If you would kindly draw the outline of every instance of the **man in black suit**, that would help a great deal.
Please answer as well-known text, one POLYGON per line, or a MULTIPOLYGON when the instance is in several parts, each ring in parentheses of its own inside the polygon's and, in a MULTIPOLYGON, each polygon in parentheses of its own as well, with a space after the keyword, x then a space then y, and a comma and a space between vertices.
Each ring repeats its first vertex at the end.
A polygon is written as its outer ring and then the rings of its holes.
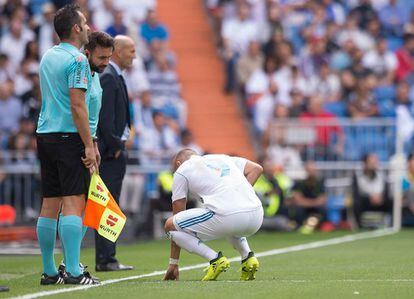
MULTIPOLYGON (((131 66, 135 56, 135 46, 133 40, 126 36, 116 36, 114 40, 114 50, 110 63, 100 77, 100 82, 103 90, 102 99, 102 107, 100 113, 97 135, 98 135, 98 144, 102 159, 100 169, 100 174, 103 180, 116 201, 119 201, 122 183, 126 169, 126 153, 124 145, 129 136, 131 122, 130 117, 128 93, 122 71, 131 66)), ((121 265, 115 257, 116 251, 116 243, 112 243, 95 232, 96 258, 96 271, 108 271, 131 270, 132 266, 121 265)))

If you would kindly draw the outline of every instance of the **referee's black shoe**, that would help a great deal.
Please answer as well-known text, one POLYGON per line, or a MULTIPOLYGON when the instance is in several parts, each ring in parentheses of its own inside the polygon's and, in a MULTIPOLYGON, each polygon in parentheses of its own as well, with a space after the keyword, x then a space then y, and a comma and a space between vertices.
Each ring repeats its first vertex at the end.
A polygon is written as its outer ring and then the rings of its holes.
POLYGON ((65 284, 84 285, 95 285, 100 284, 100 281, 97 279, 90 277, 88 277, 83 273, 80 275, 76 277, 67 272, 67 276, 65 278, 65 284))
POLYGON ((0 286, 0 292, 8 292, 9 291, 9 287, 5 286, 0 286))
MULTIPOLYGON (((91 278, 95 280, 99 281, 99 278, 96 277, 90 274, 90 272, 86 270, 89 267, 80 263, 79 263, 79 267, 80 267, 82 272, 86 277, 91 278)), ((66 271, 66 267, 64 262, 62 261, 59 266, 58 271, 60 271, 65 274, 63 275, 65 276, 67 272, 66 271)))
POLYGON ((64 277, 63 273, 59 271, 57 275, 53 276, 49 276, 45 273, 42 274, 40 282, 41 285, 55 285, 64 284, 64 277))

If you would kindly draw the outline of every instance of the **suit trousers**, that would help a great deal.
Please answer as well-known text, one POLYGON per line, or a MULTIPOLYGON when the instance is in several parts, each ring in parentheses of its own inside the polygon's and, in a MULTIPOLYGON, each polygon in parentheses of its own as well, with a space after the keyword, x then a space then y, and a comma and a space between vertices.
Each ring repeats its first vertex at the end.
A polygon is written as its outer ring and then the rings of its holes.
MULTIPOLYGON (((124 149, 120 155, 117 159, 113 158, 107 158, 102 160, 100 168, 100 175, 105 184, 115 200, 119 205, 119 199, 122 187, 122 183, 126 170, 127 153, 124 149)), ((109 263, 117 262, 116 256, 116 243, 114 243, 101 236, 95 231, 95 242, 96 256, 95 261, 97 265, 105 265, 109 263)))

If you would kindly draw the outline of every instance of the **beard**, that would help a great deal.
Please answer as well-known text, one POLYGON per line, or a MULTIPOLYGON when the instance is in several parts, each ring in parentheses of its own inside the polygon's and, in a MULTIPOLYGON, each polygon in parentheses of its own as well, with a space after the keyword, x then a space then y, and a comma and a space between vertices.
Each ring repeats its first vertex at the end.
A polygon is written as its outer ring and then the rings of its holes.
POLYGON ((107 65, 101 66, 99 66, 95 64, 92 62, 90 62, 90 67, 93 72, 102 73, 105 69, 107 65))

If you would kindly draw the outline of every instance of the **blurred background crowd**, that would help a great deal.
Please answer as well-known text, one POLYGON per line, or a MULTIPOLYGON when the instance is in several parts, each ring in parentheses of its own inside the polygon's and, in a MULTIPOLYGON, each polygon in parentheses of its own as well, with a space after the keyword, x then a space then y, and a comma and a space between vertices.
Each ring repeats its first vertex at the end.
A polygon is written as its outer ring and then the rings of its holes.
MULTIPOLYGON (((390 212, 390 183, 380 165, 389 161, 395 149, 395 120, 407 154, 411 150, 414 130, 414 1, 406 0, 205 0, 205 6, 214 34, 218 54, 222 60, 226 80, 222 92, 236 95, 241 101, 245 117, 250 120, 253 130, 252 138, 259 144, 259 158, 266 170, 262 180, 255 188, 263 195, 269 219, 279 213, 284 217, 276 221, 270 220, 269 227, 289 229, 295 218, 299 224, 307 220, 312 228, 312 214, 324 214, 318 220, 335 219, 337 227, 345 217, 340 214, 328 217, 324 211, 329 203, 327 189, 330 185, 319 178, 320 168, 312 161, 350 161, 363 162, 351 176, 347 184, 353 186, 353 198, 361 198, 353 208, 357 224, 361 223, 361 212, 368 209, 390 212), (317 128, 312 139, 306 129, 310 121, 317 128), (299 137, 285 134, 291 126, 295 126, 299 137), (358 124, 368 129, 362 131, 345 123, 358 124)), ((171 174, 161 172, 173 153, 184 147, 190 147, 203 154, 186 125, 188 112, 176 67, 179 62, 169 45, 170 32, 157 15, 156 0, 77 0, 93 30, 105 31, 113 36, 125 33, 136 41, 138 57, 125 75, 134 119, 134 133, 127 146, 130 151, 130 165, 150 169, 142 174, 128 175, 125 179, 120 204, 127 214, 144 213, 143 223, 152 218, 155 210, 168 211, 171 174)), ((41 102, 38 73, 39 62, 43 54, 58 41, 53 29, 53 13, 71 0, 0 0, 0 163, 8 172, 0 173, 0 204, 21 205, 25 219, 35 219, 39 190, 39 177, 27 169, 36 164, 34 133, 41 102), (30 173, 29 179, 15 173, 30 173)), ((410 190, 412 177, 407 175, 404 190, 410 190)), ((409 201, 406 205, 408 213, 414 213, 414 203, 409 201)), ((152 227, 143 232, 152 234, 152 227)), ((329 178, 330 174, 325 172, 322 177, 329 178)))

